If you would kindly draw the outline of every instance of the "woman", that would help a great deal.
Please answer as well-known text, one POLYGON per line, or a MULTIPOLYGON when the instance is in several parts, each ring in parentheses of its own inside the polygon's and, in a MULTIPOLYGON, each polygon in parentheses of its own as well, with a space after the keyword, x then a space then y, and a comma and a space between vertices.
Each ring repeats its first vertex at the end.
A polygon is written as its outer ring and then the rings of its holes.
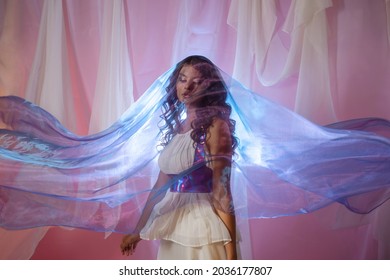
POLYGON ((350 120, 325 127, 317 125, 245 88, 236 81, 220 71, 207 59, 195 55, 186 59, 157 79, 147 91, 109 128, 99 133, 87 136, 77 136, 65 128, 50 114, 39 107, 15 96, 0 97, 0 207, 0 227, 16 230, 41 226, 66 226, 106 232, 134 233, 124 237, 121 249, 124 254, 131 254, 141 239, 161 239, 159 258, 237 258, 235 219, 264 218, 287 216, 313 212, 335 202, 343 205, 355 213, 369 213, 390 199, 390 121, 372 118, 350 120), (156 173, 157 157, 161 171, 156 173), (160 144, 164 147, 161 153, 157 148, 160 144), (234 134, 239 135, 239 146, 234 134), (157 127, 162 116, 163 124, 157 127))
POLYGON ((123 254, 132 254, 138 242, 142 239, 161 239, 158 259, 237 259, 236 240, 236 227, 230 188, 230 172, 232 156, 237 141, 233 135, 236 124, 230 119, 231 107, 226 103, 227 89, 218 71, 210 61, 203 57, 197 56, 191 56, 178 63, 171 77, 167 92, 167 97, 164 105, 165 111, 162 116, 165 122, 163 129, 167 129, 164 139, 164 148, 159 159, 160 173, 136 228, 136 232, 124 237, 121 248, 123 254), (164 196, 161 201, 155 204, 156 198, 154 197, 161 187, 167 185, 175 174, 179 174, 195 165, 199 165, 185 177, 174 183, 167 192, 158 195, 164 196), (178 205, 182 205, 175 210, 166 205, 178 205), (181 118, 184 112, 186 117, 181 118))

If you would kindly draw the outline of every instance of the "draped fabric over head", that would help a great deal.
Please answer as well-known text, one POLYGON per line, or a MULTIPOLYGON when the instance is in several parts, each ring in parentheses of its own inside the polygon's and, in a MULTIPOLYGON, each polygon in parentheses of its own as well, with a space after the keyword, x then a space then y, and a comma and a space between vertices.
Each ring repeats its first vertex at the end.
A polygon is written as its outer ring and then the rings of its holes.
MULTIPOLYGON (((87 136, 75 135, 62 126, 52 115, 41 108, 19 97, 11 96, 0 98, 0 219, 0 226, 7 229, 22 229, 48 225, 57 225, 111 232, 127 232, 132 231, 158 174, 157 160, 161 147, 161 110, 172 69, 158 78, 144 94, 109 128, 98 133, 87 136)), ((343 204, 352 211, 358 213, 368 213, 386 201, 390 196, 390 122, 382 119, 357 119, 333 124, 325 127, 319 126, 249 90, 221 71, 228 90, 228 102, 232 108, 231 118, 236 121, 236 135, 240 141, 232 161, 232 190, 235 214, 242 218, 270 218, 312 212, 334 202, 343 204)), ((184 172, 172 180, 188 175, 184 172)), ((167 191, 171 182, 160 191, 167 191)))

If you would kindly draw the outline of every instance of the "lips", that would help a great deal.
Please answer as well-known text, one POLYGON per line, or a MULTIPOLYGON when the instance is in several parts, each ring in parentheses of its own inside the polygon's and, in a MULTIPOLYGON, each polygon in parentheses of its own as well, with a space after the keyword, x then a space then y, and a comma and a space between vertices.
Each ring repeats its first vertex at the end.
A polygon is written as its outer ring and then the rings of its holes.
POLYGON ((190 93, 188 92, 186 92, 182 94, 183 99, 187 99, 190 98, 190 93))

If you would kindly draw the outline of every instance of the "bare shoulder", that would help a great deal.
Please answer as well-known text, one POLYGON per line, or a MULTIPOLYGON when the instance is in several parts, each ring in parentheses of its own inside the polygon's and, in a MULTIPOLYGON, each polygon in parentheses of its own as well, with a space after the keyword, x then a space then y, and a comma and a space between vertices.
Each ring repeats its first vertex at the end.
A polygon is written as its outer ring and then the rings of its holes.
POLYGON ((231 153, 232 145, 231 132, 228 124, 226 121, 216 117, 211 125, 208 130, 207 144, 209 148, 211 154, 226 153, 231 153))

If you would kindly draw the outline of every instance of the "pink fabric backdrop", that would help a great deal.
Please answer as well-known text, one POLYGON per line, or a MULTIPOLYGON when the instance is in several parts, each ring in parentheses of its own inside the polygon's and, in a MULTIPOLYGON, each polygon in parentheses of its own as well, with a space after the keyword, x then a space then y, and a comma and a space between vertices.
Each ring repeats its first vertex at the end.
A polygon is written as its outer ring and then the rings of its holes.
MULTIPOLYGON (((390 119, 390 55, 390 0, 271 0, 267 1, 209 0, 112 0, 0 0, 0 95, 18 95, 33 101, 51 112, 72 131, 84 135, 104 129, 120 116, 143 92, 151 82, 182 58, 191 54, 204 54, 248 87, 321 124, 352 118, 376 116, 390 119)), ((244 248, 246 258, 263 259, 390 259, 390 230, 386 226, 390 211, 389 203, 366 218, 350 214, 335 204, 312 214, 286 218, 249 221, 250 231, 242 237, 251 240, 250 248, 244 248)), ((0 231, 0 259, 122 259, 119 250, 120 235, 56 228, 40 228, 23 231, 0 231)), ((156 242, 142 242, 139 247, 134 259, 155 259, 156 242)))

